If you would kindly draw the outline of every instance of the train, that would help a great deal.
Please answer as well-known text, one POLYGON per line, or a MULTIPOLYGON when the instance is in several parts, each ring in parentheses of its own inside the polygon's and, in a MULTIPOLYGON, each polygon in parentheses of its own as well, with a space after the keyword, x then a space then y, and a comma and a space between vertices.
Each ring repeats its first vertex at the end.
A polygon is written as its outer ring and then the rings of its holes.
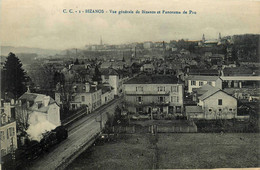
POLYGON ((28 164, 29 164, 43 154, 47 152, 49 152, 50 149, 64 140, 68 138, 68 130, 63 126, 59 126, 54 129, 43 134, 43 138, 39 141, 33 140, 29 140, 27 137, 25 140, 24 145, 20 146, 12 155, 11 153, 2 158, 2 168, 5 169, 22 169, 28 164))

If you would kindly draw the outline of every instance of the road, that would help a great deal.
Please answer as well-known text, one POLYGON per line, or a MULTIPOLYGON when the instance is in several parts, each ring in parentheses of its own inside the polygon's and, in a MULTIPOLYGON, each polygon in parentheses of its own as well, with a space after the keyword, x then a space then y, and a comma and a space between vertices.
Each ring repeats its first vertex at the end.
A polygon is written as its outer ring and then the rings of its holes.
POLYGON ((82 153, 82 148, 94 137, 99 134, 101 129, 100 120, 102 120, 102 127, 104 127, 104 125, 107 120, 107 114, 105 113, 113 114, 117 105, 119 105, 121 101, 121 98, 117 98, 108 105, 102 107, 98 109, 92 113, 75 122, 67 128, 69 131, 68 138, 55 147, 51 152, 45 154, 34 162, 32 164, 28 169, 41 169, 46 170, 46 169, 50 170, 60 168, 58 169, 63 169, 65 163, 66 165, 73 160, 72 155, 74 155, 81 151, 82 153), (102 119, 101 118, 102 115, 102 119))

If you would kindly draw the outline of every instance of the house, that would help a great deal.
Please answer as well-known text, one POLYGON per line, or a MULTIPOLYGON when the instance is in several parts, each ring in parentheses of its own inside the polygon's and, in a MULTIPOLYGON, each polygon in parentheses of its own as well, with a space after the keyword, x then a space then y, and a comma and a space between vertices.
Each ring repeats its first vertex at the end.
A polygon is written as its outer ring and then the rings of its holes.
POLYGON ((236 118, 237 116, 237 99, 218 88, 214 87, 210 85, 206 84, 200 88, 194 90, 193 92, 196 97, 197 105, 198 106, 186 106, 186 115, 188 118, 207 119, 229 119, 236 118))
MULTIPOLYGON (((82 108, 86 108, 88 113, 90 113, 101 106, 101 93, 102 95, 101 87, 95 82, 92 84, 88 82, 84 83, 74 83, 72 87, 71 95, 70 108, 72 110, 76 110, 82 108)), ((58 92, 56 93, 55 94, 55 99, 57 102, 61 102, 61 97, 64 97, 58 92)))
POLYGON ((181 114, 183 110, 183 83, 177 77, 168 75, 154 75, 148 76, 144 75, 140 75, 133 78, 124 83, 124 101, 127 108, 129 112, 137 113, 141 112, 142 113, 152 113, 177 114, 181 114))
POLYGON ((102 69, 107 68, 120 69, 124 69, 122 68, 126 67, 126 63, 122 61, 116 61, 112 60, 112 61, 103 62, 100 67, 102 69))
POLYGON ((61 125, 60 116, 60 107, 56 102, 56 101, 49 96, 48 96, 41 94, 25 92, 18 100, 18 102, 16 105, 16 115, 18 119, 22 119, 23 120, 27 118, 23 116, 28 116, 28 124, 30 125, 34 125, 34 126, 43 122, 48 122, 55 126, 59 126, 61 125))
POLYGON ((101 87, 102 92, 101 97, 101 105, 107 104, 109 102, 114 99, 114 91, 113 86, 112 88, 109 84, 105 84, 105 85, 101 87))
MULTIPOLYGON (((115 69, 109 68, 107 69, 101 69, 101 75, 102 83, 107 83, 111 86, 112 86, 114 90, 114 94, 119 96, 122 91, 122 85, 125 80, 126 79, 122 77, 124 76, 118 72, 120 71, 116 71, 115 69)), ((127 80, 127 77, 126 78, 127 80)))
POLYGON ((180 54, 186 55, 190 55, 190 51, 186 50, 187 49, 182 49, 180 52, 180 54))
POLYGON ((16 126, 15 115, 14 106, 14 102, 6 102, 2 100, 1 101, 0 106, 1 110, 0 115, 1 119, 0 128, 0 135, 1 143, 0 141, 1 151, 1 158, 8 154, 17 149, 17 141, 16 126))
POLYGON ((154 73, 155 69, 154 65, 152 64, 145 64, 141 67, 141 71, 148 73, 154 73))
POLYGON ((222 89, 222 79, 217 76, 209 76, 195 75, 191 75, 186 78, 186 79, 188 87, 188 93, 191 93, 192 91, 192 89, 201 87, 206 84, 212 85, 213 87, 217 87, 221 89, 222 89))
POLYGON ((212 76, 219 76, 219 71, 215 69, 202 69, 196 68, 196 69, 187 67, 187 73, 190 75, 197 75, 212 76))
POLYGON ((150 41, 146 41, 148 42, 144 42, 143 45, 144 49, 148 49, 152 48, 153 43, 150 41))

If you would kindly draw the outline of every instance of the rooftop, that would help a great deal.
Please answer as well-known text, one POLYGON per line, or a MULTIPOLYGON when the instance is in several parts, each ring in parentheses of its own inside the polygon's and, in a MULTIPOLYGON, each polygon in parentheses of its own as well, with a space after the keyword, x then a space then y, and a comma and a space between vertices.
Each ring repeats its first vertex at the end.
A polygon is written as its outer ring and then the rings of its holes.
POLYGON ((205 92, 203 93, 202 94, 202 95, 197 98, 201 100, 205 100, 205 99, 219 91, 222 91, 218 88, 216 88, 212 86, 205 84, 207 85, 205 85, 198 89, 198 90, 203 91, 205 92))
POLYGON ((242 67, 233 67, 231 68, 224 68, 223 72, 224 76, 255 76, 259 75, 259 70, 258 68, 242 67))
POLYGON ((101 74, 104 75, 118 75, 118 73, 115 69, 111 68, 102 68, 101 70, 101 74))
POLYGON ((218 76, 209 76, 195 75, 191 75, 189 76, 185 79, 190 80, 198 80, 211 81, 215 81, 220 77, 218 76))
POLYGON ((33 111, 42 112, 46 113, 49 109, 49 105, 56 103, 54 99, 53 99, 49 96, 48 96, 41 94, 25 92, 18 100, 20 100, 22 105, 26 105, 29 104, 28 109, 33 111), (47 101, 49 98, 48 105, 46 106, 44 106, 44 99, 45 101, 47 96, 48 97, 47 101))
POLYGON ((182 83, 182 81, 177 78, 178 77, 167 75, 150 75, 152 76, 146 75, 142 75, 138 76, 129 80, 123 84, 175 84, 182 83))

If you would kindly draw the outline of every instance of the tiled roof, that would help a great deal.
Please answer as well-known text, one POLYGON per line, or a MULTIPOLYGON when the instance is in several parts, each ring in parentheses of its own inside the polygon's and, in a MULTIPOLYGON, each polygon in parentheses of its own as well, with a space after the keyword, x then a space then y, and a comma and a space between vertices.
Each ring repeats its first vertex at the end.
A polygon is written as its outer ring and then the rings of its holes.
POLYGON ((112 91, 114 89, 110 86, 103 86, 101 87, 102 93, 102 94, 112 91))
POLYGON ((187 77, 186 80, 195 80, 210 81, 215 81, 220 77, 218 76, 209 76, 195 75, 191 75, 187 77))
POLYGON ((34 111, 42 112, 46 113, 47 112, 49 108, 49 105, 56 103, 55 100, 48 96, 42 94, 32 93, 27 92, 23 94, 18 100, 21 100, 22 104, 23 105, 27 105, 27 102, 29 102, 29 104, 30 104, 28 109, 34 111), (45 97, 49 97, 50 99, 49 101, 48 106, 44 106, 44 99, 45 97))
POLYGON ((118 73, 115 69, 111 68, 102 68, 101 70, 101 74, 104 75, 118 75, 118 73))
POLYGON ((193 69, 191 68, 189 72, 189 75, 199 75, 210 76, 208 75, 213 76, 218 76, 219 74, 218 70, 212 69, 193 69))
POLYGON ((217 88, 213 88, 211 89, 210 89, 204 93, 200 96, 199 95, 198 99, 202 100, 206 100, 205 99, 219 91, 221 91, 221 90, 217 88))
POLYGON ((259 70, 257 69, 246 67, 234 67, 232 68, 224 68, 223 72, 224 76, 246 76, 259 75, 259 70))
POLYGON ((182 81, 180 80, 178 80, 178 78, 174 76, 164 75, 155 75, 149 76, 145 75, 142 75, 138 76, 129 80, 123 84, 175 84, 182 83, 182 81))

